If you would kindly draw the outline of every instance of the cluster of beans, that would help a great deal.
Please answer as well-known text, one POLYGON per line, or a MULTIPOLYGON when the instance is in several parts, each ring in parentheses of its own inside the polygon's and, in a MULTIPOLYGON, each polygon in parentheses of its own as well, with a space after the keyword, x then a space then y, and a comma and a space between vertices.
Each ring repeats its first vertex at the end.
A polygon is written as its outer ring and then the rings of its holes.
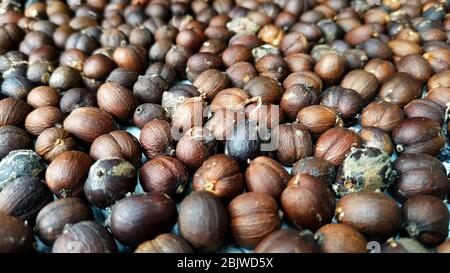
POLYGON ((446 0, 147 0, 127 0, 33 1, 3 0, 0 7, 0 252, 33 252, 38 241, 54 252, 116 252, 120 250, 139 252, 215 252, 230 244, 256 252, 368 252, 368 242, 375 241, 380 244, 382 252, 450 252, 448 199, 450 184, 444 163, 448 158, 448 111, 450 103, 450 1, 446 0))

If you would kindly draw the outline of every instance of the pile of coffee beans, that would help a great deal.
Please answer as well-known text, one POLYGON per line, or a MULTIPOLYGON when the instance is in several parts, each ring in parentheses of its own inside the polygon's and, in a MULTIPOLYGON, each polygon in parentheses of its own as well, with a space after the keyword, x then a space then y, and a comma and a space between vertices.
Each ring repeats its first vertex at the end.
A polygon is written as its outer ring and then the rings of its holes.
POLYGON ((3 0, 0 9, 0 252, 119 252, 160 253, 219 252, 230 243, 248 252, 333 253, 368 253, 375 242, 381 252, 450 252, 448 198, 450 191, 449 174, 444 165, 450 163, 449 132, 450 83, 450 1, 440 0, 140 0, 23 1, 3 0))

